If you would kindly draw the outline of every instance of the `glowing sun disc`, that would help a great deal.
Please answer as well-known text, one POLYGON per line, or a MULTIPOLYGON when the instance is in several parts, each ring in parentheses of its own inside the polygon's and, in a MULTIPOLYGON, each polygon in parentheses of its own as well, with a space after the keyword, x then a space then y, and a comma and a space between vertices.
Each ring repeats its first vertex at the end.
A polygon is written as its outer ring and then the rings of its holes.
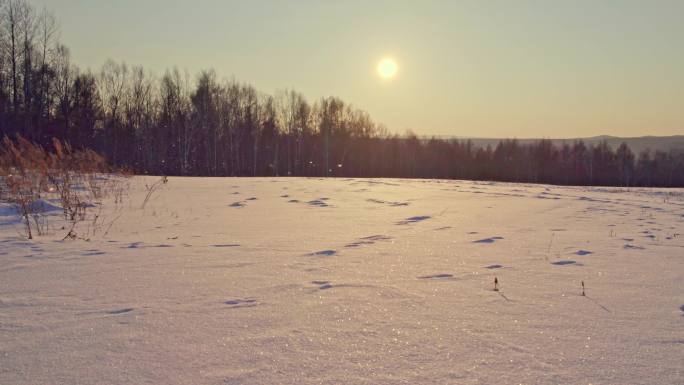
POLYGON ((377 67, 377 71, 379 76, 384 79, 388 79, 394 77, 398 71, 398 66, 396 62, 391 58, 384 58, 378 63, 377 67))

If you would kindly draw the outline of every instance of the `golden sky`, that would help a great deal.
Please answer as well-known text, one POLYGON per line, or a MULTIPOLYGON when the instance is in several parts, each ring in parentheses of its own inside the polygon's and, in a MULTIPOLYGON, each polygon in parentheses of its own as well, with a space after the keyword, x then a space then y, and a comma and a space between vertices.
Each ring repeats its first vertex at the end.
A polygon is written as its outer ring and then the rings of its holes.
POLYGON ((142 66, 158 74, 174 66, 194 72, 213 67, 222 76, 235 78, 268 93, 294 87, 312 101, 320 97, 335 95, 364 110, 398 134, 410 129, 419 134, 488 137, 580 137, 604 134, 622 136, 684 134, 684 1, 580 0, 550 1, 325 1, 119 0, 115 1, 37 0, 33 4, 52 10, 61 22, 61 37, 80 66, 98 70, 107 58, 142 66), (394 59, 399 69, 389 80, 378 76, 377 65, 386 56, 394 59))

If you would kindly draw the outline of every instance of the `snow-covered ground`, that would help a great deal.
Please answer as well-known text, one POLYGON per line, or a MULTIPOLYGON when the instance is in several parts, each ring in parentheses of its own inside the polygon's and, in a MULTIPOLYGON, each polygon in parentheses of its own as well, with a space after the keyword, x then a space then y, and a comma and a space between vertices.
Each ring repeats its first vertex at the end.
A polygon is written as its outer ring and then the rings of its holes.
POLYGON ((20 238, 21 227, 8 207, 0 207, 0 384, 625 384, 684 384, 684 190, 585 188, 456 181, 274 178, 170 178, 141 211, 146 185, 159 178, 134 177, 123 210, 108 202, 104 215, 116 219, 107 235, 62 242, 58 210, 51 219, 52 233, 30 241, 20 238), (494 276, 499 280, 501 291, 493 291, 494 276), (581 296, 581 281, 585 282, 587 296, 581 296))

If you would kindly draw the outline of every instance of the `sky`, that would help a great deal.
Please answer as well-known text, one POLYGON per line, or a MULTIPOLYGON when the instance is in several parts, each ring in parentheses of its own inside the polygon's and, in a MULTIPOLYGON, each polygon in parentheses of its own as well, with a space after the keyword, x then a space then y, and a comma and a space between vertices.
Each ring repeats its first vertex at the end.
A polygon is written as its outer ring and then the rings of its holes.
POLYGON ((33 5, 51 10, 61 23, 61 41, 70 48, 75 63, 96 72, 108 58, 142 66, 159 75, 173 66, 194 74, 204 69, 214 69, 221 77, 238 79, 266 93, 295 88, 311 101, 334 95, 369 113, 392 132, 467 137, 569 138, 602 135, 629 136, 684 134, 684 0, 569 0, 411 1, 389 0, 364 1, 166 0, 32 0, 33 5), (399 71, 392 79, 381 79, 375 68, 385 56, 395 59, 399 71))

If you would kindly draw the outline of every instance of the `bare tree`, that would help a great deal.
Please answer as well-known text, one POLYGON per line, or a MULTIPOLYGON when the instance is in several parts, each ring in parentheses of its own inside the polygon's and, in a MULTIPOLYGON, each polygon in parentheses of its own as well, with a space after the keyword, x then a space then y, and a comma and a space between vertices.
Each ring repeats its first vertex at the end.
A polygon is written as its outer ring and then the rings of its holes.
POLYGON ((125 63, 118 64, 109 59, 104 65, 100 73, 98 85, 100 95, 103 105, 103 111, 105 115, 104 130, 104 134, 107 139, 104 149, 106 154, 113 162, 118 163, 124 162, 121 149, 121 143, 127 139, 121 129, 123 121, 122 117, 126 96, 126 89, 128 73, 128 68, 125 63))
POLYGON ((30 137, 35 139, 38 135, 31 131, 30 122, 33 113, 32 109, 34 101, 33 98, 33 64, 34 46, 37 29, 36 16, 34 8, 27 1, 21 1, 17 9, 19 13, 20 26, 22 50, 21 50, 23 66, 23 75, 24 120, 23 118, 24 130, 30 137))
POLYGON ((56 41, 59 29, 57 21, 54 15, 44 7, 38 17, 39 46, 40 48, 40 63, 38 71, 38 81, 39 87, 36 106, 37 112, 41 117, 49 117, 49 113, 51 106, 50 89, 52 82, 50 78, 55 76, 54 70, 55 66, 51 61, 56 58, 55 54, 58 48, 56 41))
POLYGON ((11 82, 12 112, 16 115, 19 111, 19 88, 18 67, 20 59, 19 50, 19 32, 20 28, 19 9, 21 4, 20 0, 10 0, 3 6, 2 23, 4 32, 3 51, 6 51, 11 65, 11 82))

